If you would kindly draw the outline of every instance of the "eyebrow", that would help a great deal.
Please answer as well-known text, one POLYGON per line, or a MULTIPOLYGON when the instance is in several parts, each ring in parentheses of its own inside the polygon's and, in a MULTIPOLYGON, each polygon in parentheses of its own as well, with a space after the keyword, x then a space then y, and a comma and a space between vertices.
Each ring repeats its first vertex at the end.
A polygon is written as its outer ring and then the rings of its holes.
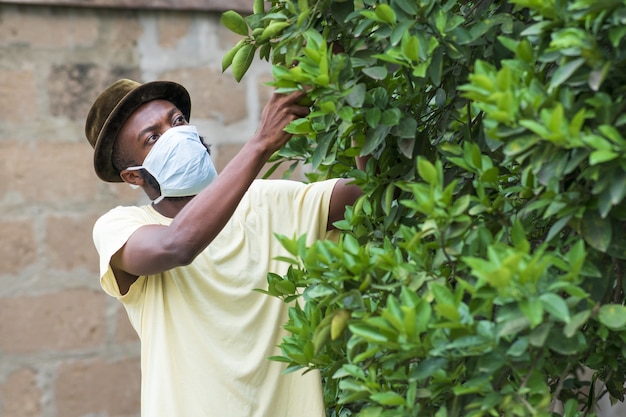
MULTIPOLYGON (((150 132, 156 130, 158 126, 157 124, 153 124, 141 130, 138 134, 136 140, 140 142, 145 134, 150 132)), ((171 119, 174 114, 180 111, 176 106, 173 106, 167 113, 168 120, 169 119, 171 119)))

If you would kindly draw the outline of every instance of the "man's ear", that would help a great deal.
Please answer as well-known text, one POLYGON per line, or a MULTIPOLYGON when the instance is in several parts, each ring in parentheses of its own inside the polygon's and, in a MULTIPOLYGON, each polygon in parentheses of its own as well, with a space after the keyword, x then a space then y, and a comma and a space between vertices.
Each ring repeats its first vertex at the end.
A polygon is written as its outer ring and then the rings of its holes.
POLYGON ((130 184, 141 188, 144 184, 144 180, 142 176, 138 170, 131 170, 125 169, 120 172, 120 175, 123 181, 130 184))

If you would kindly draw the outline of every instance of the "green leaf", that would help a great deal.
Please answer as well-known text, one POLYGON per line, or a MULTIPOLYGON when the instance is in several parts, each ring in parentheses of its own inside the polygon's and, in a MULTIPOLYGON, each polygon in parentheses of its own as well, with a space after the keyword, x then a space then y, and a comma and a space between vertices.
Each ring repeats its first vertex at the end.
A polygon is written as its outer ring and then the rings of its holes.
POLYGON ((435 86, 441 85, 441 79, 443 68, 443 58, 444 52, 442 48, 438 48, 431 56, 431 61, 427 72, 432 81, 435 86))
POLYGON ((519 305, 520 309, 524 315, 530 323, 530 327, 534 328, 542 323, 544 310, 541 300, 533 298, 529 299, 520 300, 519 305))
POLYGON ((468 208, 470 203, 471 197, 468 195, 463 195, 455 201, 449 211, 451 216, 457 217, 462 215, 468 208))
POLYGON ((284 235, 276 234, 276 237, 284 248, 292 255, 294 256, 298 256, 298 243, 297 239, 288 238, 288 237, 284 235))
POLYGON ((606 252, 611 242, 613 230, 609 219, 602 219, 598 213, 593 211, 585 211, 582 221, 582 233, 585 239, 592 247, 601 252, 606 252))
POLYGON ((238 49, 233 58, 232 63, 232 71, 234 78, 239 83, 249 68, 253 60, 255 52, 255 49, 254 45, 246 43, 239 49, 238 49))
POLYGON ((566 417, 574 417, 578 415, 579 415, 579 407, 580 407, 579 403, 576 399, 572 398, 565 403, 563 416, 566 417))
POLYGON ((527 351, 529 343, 527 337, 523 337, 515 341, 507 351, 507 355, 511 356, 518 357, 522 356, 527 351))
POLYGON ((311 125, 309 120, 304 118, 298 119, 292 121, 285 127, 285 131, 292 134, 305 134, 311 132, 311 125))
MULTIPOLYGON (((411 28, 417 23, 411 20, 399 20, 398 24, 394 25, 391 33, 389 38, 391 45, 398 45, 399 43, 408 32, 409 34, 411 28)), ((381 56, 378 53, 377 56, 381 56)))
POLYGON ((572 216, 568 215, 560 219, 551 226, 546 238, 546 241, 550 241, 554 238, 558 236, 558 235, 568 223, 572 216))
POLYGON ((382 3, 376 6, 375 13, 378 18, 382 21, 392 25, 396 23, 396 15, 392 8, 388 4, 382 3))
POLYGON ((586 347, 586 342, 584 336, 580 333, 576 333, 573 337, 569 338, 565 337, 560 331, 553 331, 548 336, 546 343, 550 349, 562 355, 574 355, 582 352, 586 347))
POLYGON ((434 284, 430 287, 436 300, 438 304, 456 306, 456 302, 452 293, 446 286, 439 284, 434 284))
POLYGON ((277 280, 275 283, 275 289, 280 293, 286 295, 292 294, 294 293, 296 289, 296 285, 292 282, 287 280, 277 280))
POLYGON ((513 224, 511 232, 511 239, 516 248, 524 251, 524 252, 528 251, 529 247, 529 243, 526 237, 525 231, 523 225, 517 218, 513 224))
POLYGON ((515 52, 519 44, 519 41, 503 36, 498 36, 497 39, 501 44, 511 52, 515 52))
POLYGON ((405 12, 410 15, 414 15, 417 14, 418 10, 417 6, 417 2, 416 2, 412 0, 392 0, 392 4, 396 5, 405 12))
POLYGON ((416 319, 415 324, 415 330, 417 334, 426 331, 430 320, 432 315, 431 305, 421 298, 420 301, 417 305, 415 309, 415 315, 416 319))
POLYGON ((610 329, 616 331, 621 331, 626 330, 626 306, 618 304, 606 304, 601 306, 598 313, 598 320, 604 325, 610 329))
POLYGON ((564 328, 564 332, 565 336, 569 338, 573 337, 576 332, 583 326, 587 323, 587 321, 591 315, 591 310, 584 310, 574 315, 571 320, 564 328))
POLYGON ((446 13, 443 10, 439 10, 435 17, 435 26, 440 34, 444 35, 446 27, 447 19, 446 13))
POLYGON ((609 29, 609 38, 613 46, 613 47, 617 48, 622 40, 626 34, 626 26, 622 25, 618 25, 620 26, 613 27, 609 29))
POLYGON ((373 107, 375 108, 368 109, 365 114, 366 121, 370 127, 375 128, 379 125, 382 114, 382 111, 377 107, 373 107))
POLYGON ((391 128, 390 126, 383 125, 379 125, 374 129, 369 129, 366 138, 366 142, 361 151, 361 155, 370 155, 386 138, 391 128))
POLYGON ((313 170, 316 170, 327 156, 329 149, 334 142, 334 135, 328 134, 324 134, 317 137, 317 145, 313 154, 311 162, 313 170))
POLYGON ((372 102, 374 106, 380 109, 386 108, 389 101, 389 92, 382 87, 378 87, 373 89, 370 93, 372 102))
POLYGON ((382 413, 384 408, 380 407, 368 407, 360 410, 358 417, 379 417, 382 413))
POLYGON ((626 142, 624 138, 618 130, 614 126, 606 125, 602 125, 597 128, 602 134, 612 142, 617 145, 622 146, 626 146, 626 142))
POLYGON ((415 138, 417 131, 417 121, 412 118, 403 118, 395 128, 394 127, 393 133, 397 136, 401 138, 415 138))
POLYGON ((546 322, 540 325, 531 332, 529 339, 530 344, 536 347, 542 347, 544 346, 552 328, 552 323, 546 322))
POLYGON ((274 21, 267 26, 263 31, 259 37, 259 41, 262 42, 267 41, 276 37, 282 32, 282 30, 291 25, 291 23, 283 21, 274 21))
POLYGON ((422 361, 418 363, 417 367, 413 368, 410 375, 410 380, 422 381, 430 377, 440 370, 445 369, 448 363, 448 360, 444 358, 432 357, 428 357, 422 361))
POLYGON ((593 91, 598 91, 605 80, 610 71, 612 66, 610 62, 606 62, 602 68, 596 68, 592 70, 589 74, 588 79, 588 84, 593 91))
POLYGON ((224 72, 232 63, 234 57, 237 52, 244 44, 245 40, 240 40, 235 46, 228 51, 226 53, 223 57, 221 62, 222 66, 222 71, 224 72))
POLYGON ((389 392, 384 392, 372 394, 370 398, 382 405, 396 406, 401 405, 405 405, 406 401, 404 397, 394 392, 387 391, 389 392))
POLYGON ((343 236, 343 248, 349 253, 353 255, 358 255, 360 251, 360 246, 357 240, 354 236, 347 234, 343 236))
POLYGON ((367 67, 363 69, 362 70, 363 73, 373 79, 378 80, 382 80, 386 78, 388 73, 388 71, 386 67, 382 66, 375 66, 373 67, 367 67))
POLYGON ((528 319, 525 316, 521 315, 520 316, 510 319, 504 322, 499 329, 498 335, 501 337, 514 336, 518 335, 520 332, 524 331, 529 327, 530 323, 528 319))
POLYGON ((488 169, 483 172, 480 178, 482 182, 489 183, 496 183, 498 179, 499 173, 499 168, 494 166, 488 169))
POLYGON ((366 87, 364 83, 359 83, 354 86, 346 97, 346 101, 351 107, 358 108, 362 107, 365 100, 366 94, 366 87))
POLYGON ((405 31, 402 40, 401 45, 402 53, 406 59, 410 62, 416 62, 420 59, 419 56, 419 41, 417 37, 412 35, 407 31, 405 31))
POLYGON ((348 324, 349 329, 353 334, 366 340, 373 343, 384 343, 388 341, 387 337, 382 334, 377 328, 371 326, 366 323, 352 323, 348 324))
POLYGON ((566 303, 563 298, 553 293, 544 293, 539 298, 543 304, 543 308, 548 312, 555 318, 560 321, 564 323, 570 323, 570 314, 569 309, 566 303))
POLYGON ((618 170, 618 172, 612 176, 611 180, 610 193, 610 199, 612 205, 616 205, 622 202, 623 199, 626 195, 626 171, 618 170))
POLYGON ((606 150, 597 150, 592 152, 589 157, 589 161, 590 165, 597 165, 609 161, 616 159, 620 155, 614 151, 606 150))
POLYGON ((259 14, 264 12, 264 0, 254 0, 253 3, 253 13, 255 14, 259 14))
POLYGON ((389 108, 391 109, 387 109, 382 113, 381 118, 381 123, 385 125, 392 126, 394 126, 398 124, 402 115, 401 111, 399 109, 395 108, 389 108))
POLYGON ((229 10, 222 13, 220 20, 221 24, 233 32, 242 36, 248 36, 248 26, 244 18, 237 12, 233 10, 229 10))
POLYGON ((437 184, 437 180, 438 176, 437 171, 433 164, 429 161, 423 157, 419 157, 417 163, 418 172, 421 178, 425 181, 430 184, 437 184))
POLYGON ((566 81, 572 76, 574 72, 584 64, 586 60, 583 58, 578 58, 558 67, 554 73, 550 82, 549 88, 552 89, 558 87, 566 81))

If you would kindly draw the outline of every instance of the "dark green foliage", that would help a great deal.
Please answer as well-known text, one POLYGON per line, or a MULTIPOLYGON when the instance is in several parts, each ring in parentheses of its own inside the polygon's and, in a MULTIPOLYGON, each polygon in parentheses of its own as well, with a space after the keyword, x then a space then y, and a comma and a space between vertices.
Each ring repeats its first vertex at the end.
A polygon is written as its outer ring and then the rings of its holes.
POLYGON ((509 1, 364 0, 360 1, 273 1, 265 11, 245 17, 251 33, 243 42, 273 64, 274 84, 281 92, 308 87, 312 113, 289 126, 295 138, 273 158, 278 163, 310 162, 314 179, 352 175, 366 195, 347 211, 339 241, 323 241, 306 248, 303 239, 279 237, 292 254, 290 273, 285 277, 269 274, 269 294, 290 301, 302 293, 304 308, 292 307, 280 360, 287 362, 292 372, 315 367, 323 374, 330 416, 591 416, 596 397, 592 388, 603 380, 612 399, 623 400, 626 330, 623 273, 626 256, 626 153, 624 101, 626 90, 626 4, 620 0, 525 0, 509 1), (366 171, 354 168, 355 155, 371 155, 366 171), (585 367, 593 369, 592 378, 577 378, 585 367))

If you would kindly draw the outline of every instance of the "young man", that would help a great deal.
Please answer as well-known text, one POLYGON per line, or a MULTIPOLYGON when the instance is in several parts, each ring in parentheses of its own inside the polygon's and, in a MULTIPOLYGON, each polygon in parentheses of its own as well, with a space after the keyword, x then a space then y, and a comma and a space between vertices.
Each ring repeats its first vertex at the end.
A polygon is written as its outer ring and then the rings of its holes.
POLYGON ((264 110, 258 130, 218 176, 203 140, 189 123, 191 103, 188 92, 179 84, 161 81, 142 84, 129 80, 119 80, 104 91, 95 101, 87 117, 85 132, 94 150, 95 171, 104 182, 123 182, 142 188, 153 202, 143 207, 117 207, 102 216, 94 225, 94 241, 100 256, 100 281, 104 290, 122 302, 141 341, 142 395, 141 404, 143 417, 322 417, 324 412, 319 375, 315 372, 281 375, 285 365, 266 358, 279 353, 277 346, 283 338, 288 306, 281 301, 252 290, 267 287, 267 272, 285 273, 287 265, 274 259, 287 255, 274 235, 307 236, 309 243, 324 237, 334 221, 343 218, 345 206, 354 202, 362 192, 347 179, 331 180, 306 185, 295 181, 254 180, 268 158, 291 138, 283 129, 290 121, 308 114, 308 109, 297 104, 303 93, 287 95, 274 94, 264 110))

